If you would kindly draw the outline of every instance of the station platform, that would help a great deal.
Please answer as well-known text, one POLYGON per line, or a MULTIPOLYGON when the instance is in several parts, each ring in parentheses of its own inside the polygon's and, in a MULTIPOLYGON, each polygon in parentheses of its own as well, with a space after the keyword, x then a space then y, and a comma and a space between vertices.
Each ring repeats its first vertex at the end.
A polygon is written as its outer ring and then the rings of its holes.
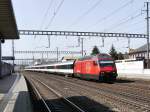
POLYGON ((17 73, 9 76, 3 77, 5 78, 0 79, 0 112, 32 112, 32 106, 29 94, 26 83, 24 78, 25 77, 17 73))

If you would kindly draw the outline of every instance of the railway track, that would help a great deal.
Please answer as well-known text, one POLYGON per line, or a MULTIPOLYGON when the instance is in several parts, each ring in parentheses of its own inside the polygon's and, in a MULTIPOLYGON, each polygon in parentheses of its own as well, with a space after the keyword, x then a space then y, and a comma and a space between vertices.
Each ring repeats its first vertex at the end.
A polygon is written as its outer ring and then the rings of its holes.
MULTIPOLYGON (((61 84, 65 86, 65 85, 69 85, 70 86, 65 88, 73 88, 78 90, 71 91, 76 92, 78 92, 83 95, 88 95, 86 96, 91 97, 95 95, 97 99, 93 99, 97 101, 101 101, 103 100, 110 104, 114 107, 118 109, 120 111, 125 111, 127 112, 133 110, 131 111, 140 112, 146 112, 150 111, 148 103, 150 102, 142 102, 142 103, 135 99, 139 96, 137 96, 133 99, 130 99, 129 95, 131 98, 135 95, 132 94, 132 95, 128 93, 127 94, 125 93, 117 94, 119 93, 114 93, 114 91, 102 88, 93 87, 93 84, 92 86, 88 84, 81 83, 81 82, 85 82, 81 80, 80 84, 77 80, 73 82, 72 80, 69 80, 59 76, 58 77, 54 76, 51 75, 51 77, 48 75, 44 75, 40 74, 35 76, 39 78, 42 80, 54 80, 52 81, 57 82, 55 85, 55 82, 53 86, 61 83, 61 84)), ((72 89, 67 89, 70 90, 72 89)))
POLYGON ((118 100, 118 102, 121 102, 126 105, 131 106, 137 109, 139 109, 139 111, 150 111, 150 109, 148 103, 150 103, 150 101, 146 101, 148 100, 145 98, 140 99, 140 101, 144 100, 145 101, 144 104, 139 102, 139 97, 138 99, 139 95, 135 98, 134 94, 127 93, 123 92, 121 93, 117 93, 111 90, 101 88, 101 89, 96 88, 92 87, 91 86, 86 84, 87 85, 83 85, 83 82, 82 84, 80 83, 81 84, 71 82, 58 79, 53 78, 53 80, 56 80, 60 82, 64 82, 70 85, 78 86, 79 87, 83 89, 87 88, 86 89, 91 91, 91 90, 96 92, 106 97, 111 99, 118 100), (134 100, 130 99, 130 97, 133 98, 134 96, 134 100), (125 96, 127 97, 122 97, 125 96))
POLYGON ((150 104, 150 97, 149 99, 150 93, 149 94, 147 90, 142 90, 139 88, 134 88, 129 86, 123 87, 121 86, 123 85, 119 85, 113 84, 115 85, 107 84, 101 84, 101 86, 100 88, 98 83, 94 83, 93 85, 93 83, 89 85, 90 84, 86 84, 88 83, 84 81, 80 81, 74 80, 76 81, 72 80, 67 80, 66 78, 60 77, 58 78, 61 78, 63 80, 70 81, 68 82, 73 82, 74 84, 74 82, 80 85, 88 86, 88 87, 96 89, 101 90, 112 93, 112 94, 124 96, 124 97, 133 99, 137 101, 145 103, 145 105, 150 104))
POLYGON ((82 85, 77 83, 76 81, 76 83, 72 82, 68 82, 68 79, 67 81, 63 79, 63 80, 50 77, 54 80, 57 81, 58 81, 62 83, 67 83, 67 85, 71 85, 76 86, 79 88, 81 88, 85 90, 85 89, 89 91, 93 91, 96 92, 102 96, 108 99, 109 100, 113 100, 113 102, 117 102, 115 101, 122 103, 124 105, 126 105, 130 107, 131 108, 137 109, 135 110, 140 112, 143 111, 150 111, 149 106, 149 105, 141 103, 136 100, 135 101, 133 100, 128 99, 130 98, 126 98, 122 97, 122 95, 115 94, 115 96, 113 92, 101 89, 97 90, 95 89, 97 88, 92 88, 86 85, 86 86, 82 84, 82 85))
POLYGON ((57 77, 57 76, 55 77, 59 79, 66 80, 68 82, 76 83, 77 84, 87 86, 91 88, 93 88, 97 90, 102 90, 109 93, 109 92, 115 95, 120 95, 126 98, 128 98, 136 100, 136 101, 144 103, 145 105, 150 104, 150 97, 149 99, 150 92, 149 94, 147 90, 142 90, 142 91, 141 93, 141 89, 129 87, 127 85, 125 88, 120 85, 116 85, 116 83, 114 86, 110 85, 110 84, 105 85, 107 84, 101 84, 101 86, 100 88, 98 83, 94 83, 94 84, 90 82, 91 83, 90 86, 87 82, 87 81, 74 80, 73 78, 73 80, 69 80, 63 77, 57 77), (113 89, 112 88, 113 86, 113 89))
MULTIPOLYGON (((85 95, 82 94, 78 94, 76 89, 76 91, 69 91, 68 93, 68 89, 70 88, 65 87, 67 88, 60 87, 64 84, 63 83, 59 85, 61 86, 57 87, 53 87, 56 85, 53 81, 49 81, 49 78, 48 81, 46 77, 46 79, 44 79, 41 77, 40 77, 33 75, 35 77, 44 82, 49 86, 50 86, 55 90, 62 94, 63 97, 65 97, 78 106, 87 112, 112 112, 110 108, 104 105, 98 103, 93 100, 92 100, 85 95), (49 84, 50 83, 52 84, 49 84)), ((28 77, 32 74, 28 75, 24 74, 26 76, 24 77, 28 77)), ((78 90, 81 92, 83 91, 78 90)), ((73 88, 75 87, 70 87, 73 88)))
POLYGON ((31 84, 34 90, 38 96, 41 100, 43 104, 45 107, 46 112, 86 112, 83 110, 72 102, 66 98, 61 95, 60 93, 53 89, 45 83, 40 80, 36 78, 30 77, 30 79, 27 78, 31 84), (50 92, 52 92, 49 94, 53 93, 55 96, 55 100, 57 96, 57 99, 61 99, 58 101, 53 101, 53 103, 49 103, 47 100, 46 96, 44 96, 40 89, 44 89, 42 88, 37 87, 38 84, 39 86, 39 84, 43 86, 45 88, 50 92))
MULTIPOLYGON (((140 84, 140 82, 138 82, 127 84, 123 84, 120 86, 124 86, 132 89, 133 87, 134 89, 137 88, 142 91, 145 90, 150 90, 150 84, 146 83, 145 84, 143 80, 140 84), (142 83, 142 84, 141 85, 141 83, 142 83)), ((121 85, 118 83, 116 83, 116 85, 121 85)))

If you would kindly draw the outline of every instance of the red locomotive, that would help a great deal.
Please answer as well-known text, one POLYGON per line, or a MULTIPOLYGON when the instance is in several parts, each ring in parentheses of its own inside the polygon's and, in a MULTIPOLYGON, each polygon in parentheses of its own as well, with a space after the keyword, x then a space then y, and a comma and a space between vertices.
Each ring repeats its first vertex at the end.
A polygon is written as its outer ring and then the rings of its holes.
POLYGON ((105 54, 101 54, 94 56, 90 56, 79 59, 75 61, 74 66, 74 76, 76 77, 80 77, 86 79, 103 80, 115 80, 117 76, 117 72, 115 64, 113 60, 109 55, 105 54))

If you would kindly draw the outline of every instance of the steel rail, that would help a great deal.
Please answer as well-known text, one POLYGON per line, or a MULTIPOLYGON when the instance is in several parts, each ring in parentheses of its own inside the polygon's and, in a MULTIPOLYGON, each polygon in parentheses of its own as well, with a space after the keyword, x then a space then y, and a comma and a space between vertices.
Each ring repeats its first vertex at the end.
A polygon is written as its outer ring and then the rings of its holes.
POLYGON ((34 82, 32 78, 30 79, 31 81, 30 82, 33 88, 37 94, 38 96, 42 101, 48 111, 48 112, 52 112, 50 108, 49 108, 47 104, 40 94, 36 87, 35 86, 33 82, 34 82))
MULTIPOLYGON (((127 89, 131 87, 125 88, 125 91, 122 91, 120 90, 123 90, 121 85, 117 85, 119 88, 116 89, 120 91, 122 92, 117 93, 115 90, 112 90, 112 91, 107 88, 111 88, 111 86, 109 85, 104 85, 102 86, 106 88, 100 88, 103 89, 105 91, 111 92, 111 93, 120 95, 126 97, 131 97, 137 100, 140 100, 145 102, 146 103, 150 103, 150 100, 146 99, 148 98, 144 96, 143 97, 135 93, 127 93, 127 89)), ((90 87, 96 89, 101 89, 92 85, 89 85, 85 83, 80 82, 76 82, 76 83, 90 87)), ((66 80, 72 83, 74 83, 74 81, 72 80, 66 80)), ((135 89, 140 90, 142 89, 137 89, 137 88, 135 89)), ((62 79, 64 78, 59 78, 62 79)))
POLYGON ((35 80, 39 82, 51 91, 56 95, 61 98, 73 107, 75 108, 80 112, 86 112, 83 110, 75 104, 66 98, 64 97, 56 91, 48 86, 48 85, 36 78, 36 80, 34 77, 34 81, 35 80))
MULTIPOLYGON (((96 90, 92 88, 90 90, 94 91, 103 95, 107 97, 108 98, 115 99, 116 97, 118 101, 119 100, 121 102, 126 103, 126 104, 135 106, 135 107, 144 110, 142 109, 146 110, 145 109, 149 111, 150 111, 150 109, 148 105, 142 104, 138 102, 131 100, 121 97, 121 98, 117 96, 115 96, 111 97, 111 93, 110 92, 108 93, 107 91, 103 90, 96 90)), ((67 83, 81 88, 83 89, 87 88, 85 89, 90 89, 88 87, 81 85, 80 85, 76 83, 70 82, 63 80, 50 77, 53 79, 58 81, 62 81, 67 83)))
MULTIPOLYGON (((148 97, 144 97, 143 95, 143 97, 134 93, 128 93, 125 91, 121 91, 122 89, 120 85, 116 85, 120 87, 121 88, 116 88, 120 91, 122 92, 117 93, 116 91, 112 90, 112 91, 108 89, 107 90, 108 87, 111 88, 111 86, 107 85, 108 86, 104 85, 102 86, 106 88, 102 88, 100 88, 109 93, 110 91, 111 93, 117 95, 115 94, 120 95, 126 97, 131 97, 135 99, 136 100, 143 101, 145 103, 150 103, 150 101, 146 98, 148 97)), ((76 84, 84 85, 89 87, 92 88, 97 89, 101 89, 96 87, 95 86, 89 85, 88 85, 85 83, 80 82, 76 82, 76 84)), ((67 80, 67 82, 75 83, 74 82, 73 80, 67 80)), ((64 79, 59 77, 60 80, 61 78, 64 82, 64 79)))

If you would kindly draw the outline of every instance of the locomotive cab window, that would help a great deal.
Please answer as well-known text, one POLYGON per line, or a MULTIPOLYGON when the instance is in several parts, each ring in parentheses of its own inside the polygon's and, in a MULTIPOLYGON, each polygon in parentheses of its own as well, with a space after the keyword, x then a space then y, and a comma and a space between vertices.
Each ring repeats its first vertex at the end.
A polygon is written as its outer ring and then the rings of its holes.
POLYGON ((101 67, 110 66, 114 66, 115 65, 114 61, 106 60, 101 61, 103 60, 99 60, 99 64, 101 67))

